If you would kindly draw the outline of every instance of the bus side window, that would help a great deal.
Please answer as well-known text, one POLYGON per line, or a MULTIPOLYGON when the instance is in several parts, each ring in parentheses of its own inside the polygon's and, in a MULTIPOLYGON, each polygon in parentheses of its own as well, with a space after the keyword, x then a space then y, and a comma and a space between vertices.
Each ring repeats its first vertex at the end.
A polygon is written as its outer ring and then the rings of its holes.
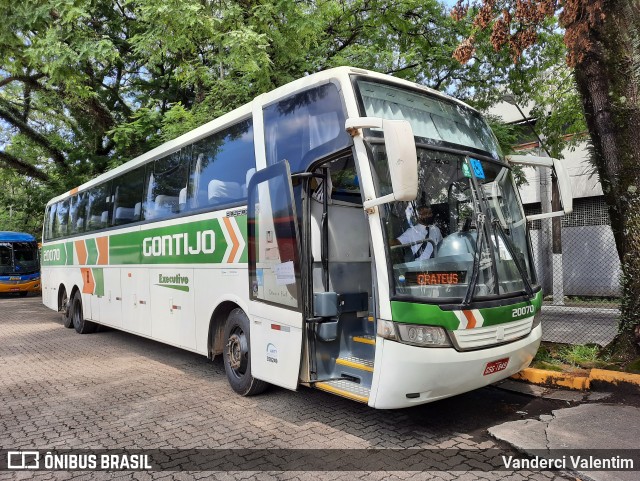
POLYGON ((44 236, 44 240, 49 240, 54 238, 53 232, 53 228, 55 220, 55 216, 56 208, 57 204, 51 204, 47 209, 45 223, 44 236))
POLYGON ((77 218, 75 224, 75 233, 83 233, 86 228, 86 221, 88 213, 88 192, 83 192, 78 195, 77 218))
POLYGON ((191 147, 187 147, 155 161, 147 165, 146 187, 144 209, 144 219, 166 218, 180 212, 180 194, 187 184, 188 173, 191 147))
POLYGON ((219 206, 245 200, 247 196, 247 184, 250 172, 255 172, 255 154, 253 140, 253 132, 251 120, 245 120, 229 128, 202 139, 194 144, 193 165, 191 169, 191 177, 188 204, 194 209, 210 206, 219 206))
POLYGON ((265 137, 267 158, 267 165, 272 165, 285 159, 289 161, 292 173, 303 171, 313 162, 327 155, 349 147, 352 143, 351 136, 344 130, 345 118, 344 109, 338 88, 331 82, 293 95, 281 101, 264 108, 265 137))
POLYGON ((57 219, 55 233, 55 237, 58 238, 66 236, 68 232, 69 211, 70 199, 68 198, 63 201, 59 202, 56 214, 57 219))
POLYGON ((143 194, 144 178, 145 168, 143 166, 122 175, 114 180, 113 225, 121 225, 139 221, 141 217, 141 209, 143 194))
POLYGON ((111 182, 108 182, 95 187, 89 191, 89 205, 86 231, 93 231, 105 228, 109 226, 109 208, 111 204, 111 182))
POLYGON ((73 195, 70 199, 69 218, 68 234, 75 234, 77 231, 78 207, 79 199, 80 195, 73 195))

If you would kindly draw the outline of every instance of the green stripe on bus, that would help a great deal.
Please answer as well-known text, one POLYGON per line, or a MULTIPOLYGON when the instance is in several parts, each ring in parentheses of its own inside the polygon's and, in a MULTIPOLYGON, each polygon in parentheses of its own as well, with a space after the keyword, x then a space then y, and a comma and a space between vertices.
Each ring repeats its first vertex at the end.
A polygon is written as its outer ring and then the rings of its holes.
POLYGON ((105 287, 104 278, 104 273, 103 268, 93 268, 92 271, 94 279, 95 284, 95 288, 94 295, 99 296, 104 296, 105 287))
POLYGON ((243 263, 248 263, 248 245, 247 241, 248 237, 247 230, 247 216, 237 216, 236 220, 238 227, 245 242, 245 247, 244 247, 240 258, 238 262, 243 263))
POLYGON ((65 242, 47 246, 43 246, 41 253, 41 264, 44 266, 54 266, 73 265, 73 257, 74 249, 73 242, 65 242))
POLYGON ((96 242, 94 238, 85 239, 85 243, 87 251, 87 258, 86 265, 94 265, 97 263, 98 255, 98 251, 96 242))
MULTIPOLYGON (((226 229, 222 218, 213 218, 198 221, 124 233, 112 232, 109 236, 109 265, 146 264, 209 264, 222 263, 228 244, 222 229, 226 229)), ((42 266, 51 266, 74 265, 74 242, 67 242, 43 246, 42 251, 42 266)), ((235 262, 248 263, 247 215, 235 217, 244 245, 239 257, 235 256, 235 262)), ((87 251, 86 266, 96 265, 98 258, 98 250, 96 240, 92 237, 84 240, 87 251)))
MULTIPOLYGON (((460 323, 453 311, 443 311, 438 305, 434 305, 396 301, 392 301, 391 304, 393 321, 405 323, 441 326, 449 330, 453 330, 458 329, 460 323)), ((489 308, 478 309, 484 320, 481 327, 494 325, 518 320, 526 317, 530 317, 532 313, 520 308, 527 306, 533 305, 535 314, 540 311, 542 303, 542 291, 539 291, 531 302, 527 301, 513 304, 489 308)))
POLYGON ((157 286, 168 288, 185 292, 189 292, 190 291, 189 286, 183 285, 160 284, 159 284, 154 284, 157 286))
POLYGON ((449 330, 457 329, 459 322, 453 311, 443 311, 439 306, 426 304, 396 301, 392 301, 391 304, 393 321, 406 323, 430 325, 435 325, 444 327, 449 330))
POLYGON ((111 235, 109 243, 109 254, 110 264, 194 264, 221 263, 227 247, 227 243, 221 229, 218 219, 208 219, 202 221, 161 227, 142 231, 111 235))

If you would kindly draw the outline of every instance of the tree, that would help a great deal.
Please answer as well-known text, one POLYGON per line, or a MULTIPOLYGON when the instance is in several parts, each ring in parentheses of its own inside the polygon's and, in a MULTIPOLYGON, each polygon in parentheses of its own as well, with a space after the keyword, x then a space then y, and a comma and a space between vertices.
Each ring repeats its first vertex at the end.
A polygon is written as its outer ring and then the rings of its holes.
MULTIPOLYGON (((345 64, 382 71, 461 96, 473 95, 480 100, 488 98, 498 75, 505 82, 513 70, 505 55, 487 50, 488 61, 464 67, 450 57, 460 38, 468 32, 467 27, 453 21, 438 0, 358 0, 344 1, 254 0, 174 0, 160 3, 155 0, 75 1, 61 0, 47 2, 0 0, 0 14, 4 20, 0 36, 0 165, 8 182, 22 184, 29 193, 44 189, 53 194, 61 193, 164 142, 250 101, 253 97, 309 73, 345 64)), ((42 216, 43 205, 36 209, 14 201, 12 216, 22 210, 34 226, 42 216)), ((517 66, 522 70, 540 68, 545 62, 536 60, 517 66)))
MULTIPOLYGON (((344 64, 382 71, 485 105, 498 95, 500 85, 517 82, 521 84, 558 62, 558 33, 550 31, 536 53, 514 66, 506 53, 481 46, 483 59, 465 67, 451 57, 460 39, 469 34, 469 26, 454 21, 438 0, 330 0, 319 2, 312 0, 173 0, 159 3, 155 0, 59 0, 48 2, 0 0, 0 13, 4 21, 0 36, 0 170, 7 172, 7 182, 20 184, 37 199, 43 189, 57 195, 239 106, 258 95, 307 74, 344 64)), ((43 208, 15 202, 11 216, 24 214, 34 226, 42 219, 43 208)))
POLYGON ((564 40, 567 50, 567 64, 572 68, 576 86, 582 101, 582 106, 592 145, 592 159, 598 172, 607 204, 622 270, 622 294, 619 333, 607 350, 628 360, 639 355, 640 323, 640 140, 636 132, 640 123, 640 3, 636 1, 612 0, 488 0, 478 1, 460 0, 451 13, 457 20, 472 19, 474 31, 459 45, 454 58, 465 63, 473 56, 478 32, 490 32, 489 40, 495 50, 509 51, 516 63, 526 50, 536 45, 539 40, 539 32, 544 30, 551 18, 557 18, 564 29, 564 40))

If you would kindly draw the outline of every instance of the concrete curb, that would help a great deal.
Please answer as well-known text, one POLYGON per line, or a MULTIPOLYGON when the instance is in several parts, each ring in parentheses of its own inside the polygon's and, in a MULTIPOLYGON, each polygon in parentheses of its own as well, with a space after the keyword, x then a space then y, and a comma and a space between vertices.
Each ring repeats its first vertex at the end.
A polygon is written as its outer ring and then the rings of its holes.
POLYGON ((522 380, 534 384, 556 387, 561 387, 576 390, 589 390, 593 381, 617 386, 620 384, 630 385, 640 388, 640 375, 628 373, 592 368, 587 375, 573 375, 570 373, 566 373, 533 368, 527 368, 510 377, 513 379, 522 380))

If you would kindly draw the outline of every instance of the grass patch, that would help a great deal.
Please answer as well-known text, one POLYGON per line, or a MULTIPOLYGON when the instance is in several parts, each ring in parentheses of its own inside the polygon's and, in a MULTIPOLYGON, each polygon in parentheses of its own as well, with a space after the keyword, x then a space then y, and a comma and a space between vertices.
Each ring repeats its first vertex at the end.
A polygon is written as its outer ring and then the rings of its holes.
POLYGON ((581 345, 569 345, 550 343, 542 343, 532 363, 532 367, 556 371, 565 371, 570 372, 579 369, 584 369, 599 368, 620 370, 620 366, 618 366, 608 358, 602 357, 601 348, 597 345, 593 344, 581 345))
POLYGON ((640 374, 640 358, 636 359, 626 366, 626 370, 631 373, 640 374))
POLYGON ((572 345, 570 346, 566 346, 561 349, 559 353, 560 357, 568 363, 580 367, 595 367, 592 365, 599 362, 598 355, 600 350, 598 346, 592 345, 572 345))

